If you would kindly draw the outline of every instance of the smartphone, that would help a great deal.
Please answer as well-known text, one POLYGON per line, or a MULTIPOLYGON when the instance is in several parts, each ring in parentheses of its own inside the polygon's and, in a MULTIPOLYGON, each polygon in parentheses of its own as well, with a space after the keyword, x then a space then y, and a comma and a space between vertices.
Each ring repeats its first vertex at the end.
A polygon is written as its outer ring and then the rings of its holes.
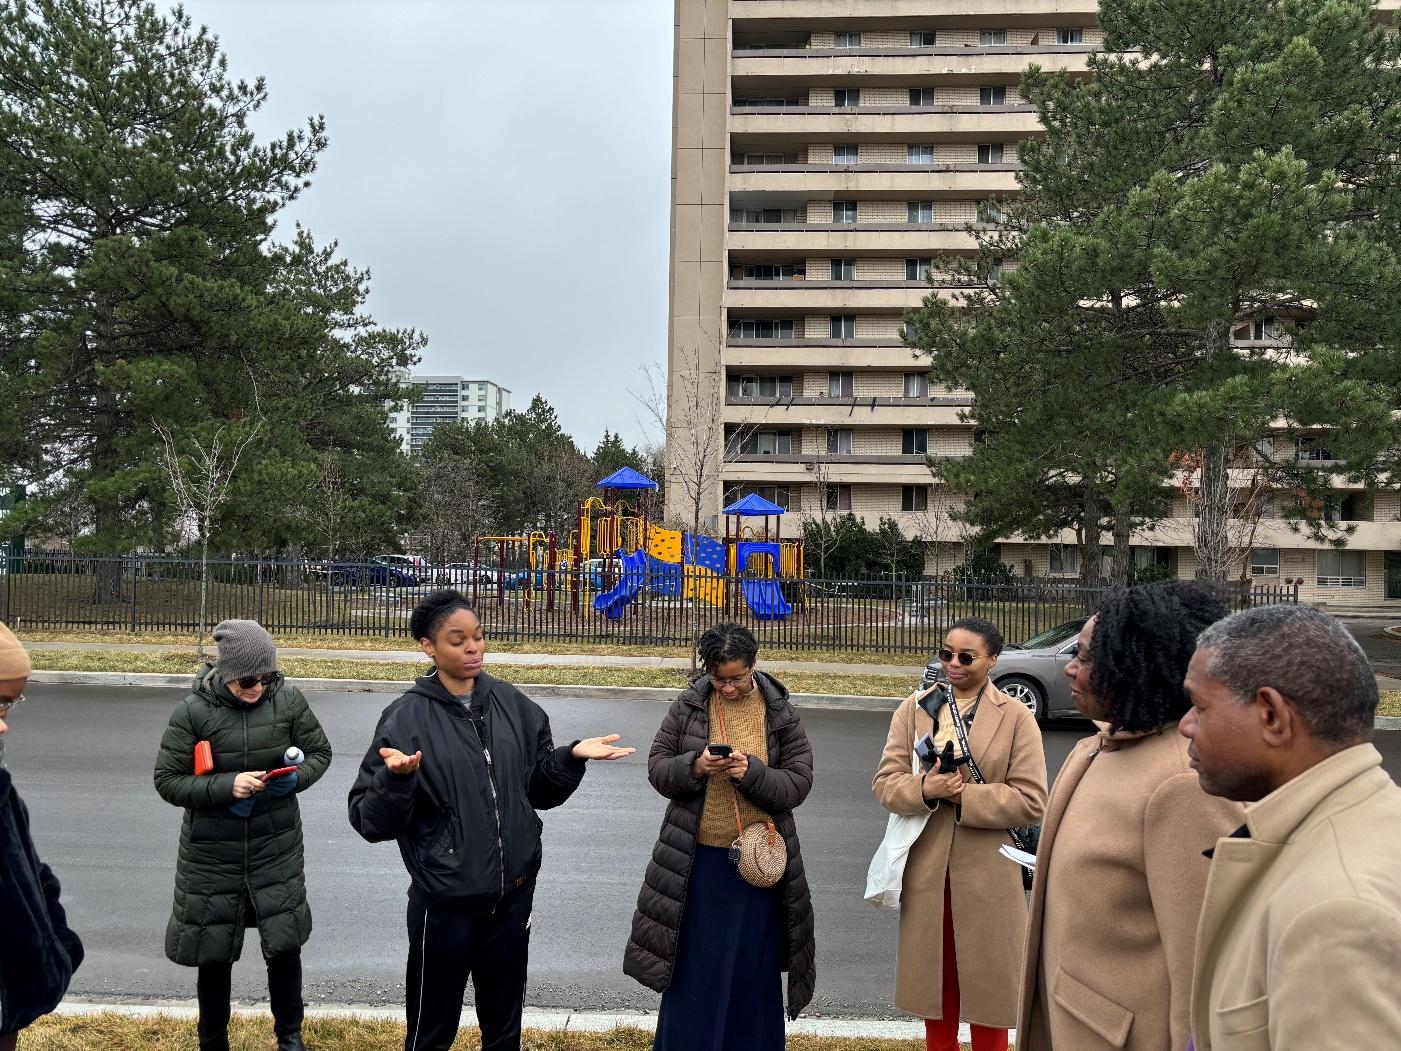
POLYGON ((288 766, 269 771, 263 775, 262 780, 265 782, 296 772, 299 767, 293 766, 288 766))
POLYGON ((721 758, 725 758, 729 757, 733 750, 731 745, 727 744, 712 743, 708 745, 708 751, 714 756, 721 758))

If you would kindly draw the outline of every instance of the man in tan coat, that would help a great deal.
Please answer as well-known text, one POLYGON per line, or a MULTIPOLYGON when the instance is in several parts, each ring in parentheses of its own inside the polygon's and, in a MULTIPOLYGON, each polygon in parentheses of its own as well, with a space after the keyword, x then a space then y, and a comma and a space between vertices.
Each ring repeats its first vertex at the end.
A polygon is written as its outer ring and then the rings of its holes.
POLYGON ((1245 826, 1216 845, 1198 932, 1191 1023, 1197 1051, 1290 1051, 1315 1048, 1365 1049, 1401 1047, 1401 792, 1381 767, 1381 756, 1371 742, 1378 691, 1364 652, 1339 622, 1312 608, 1274 605, 1240 612, 1203 632, 1185 682, 1194 707, 1179 725, 1205 792, 1247 803, 1245 826))

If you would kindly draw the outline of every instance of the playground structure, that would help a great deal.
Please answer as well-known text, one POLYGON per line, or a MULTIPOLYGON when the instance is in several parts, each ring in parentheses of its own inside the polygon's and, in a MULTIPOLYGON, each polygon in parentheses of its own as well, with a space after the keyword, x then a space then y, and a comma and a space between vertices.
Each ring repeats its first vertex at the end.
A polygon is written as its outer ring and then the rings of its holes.
POLYGON ((500 604, 508 590, 519 589, 525 602, 542 596, 547 611, 553 611, 558 594, 566 594, 574 612, 591 607, 610 620, 621 620, 634 603, 656 597, 665 600, 695 599, 728 612, 742 600, 758 619, 783 620, 793 613, 781 583, 804 576, 803 541, 780 539, 778 522, 785 509, 753 494, 725 508, 724 539, 654 525, 652 502, 658 484, 630 468, 622 468, 596 484, 602 494, 579 502, 575 528, 563 545, 554 534, 536 532, 521 536, 480 537, 476 547, 477 564, 482 565, 483 544, 496 563, 486 583, 500 604), (762 518, 761 530, 749 523, 762 518))

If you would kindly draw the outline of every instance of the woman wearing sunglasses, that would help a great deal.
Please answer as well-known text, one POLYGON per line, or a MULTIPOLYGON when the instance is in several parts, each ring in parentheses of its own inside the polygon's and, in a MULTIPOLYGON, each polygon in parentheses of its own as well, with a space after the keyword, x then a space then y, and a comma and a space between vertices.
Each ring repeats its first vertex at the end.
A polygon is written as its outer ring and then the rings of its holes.
POLYGON ((624 964, 625 973, 662 994, 653 1051, 781 1051, 785 1044, 782 972, 788 972, 788 1016, 795 1018, 811 999, 816 978, 813 912, 792 811, 805 800, 812 785, 812 750, 785 686, 754 667, 759 646, 749 629, 727 622, 705 631, 698 644, 705 671, 673 703, 652 743, 647 769, 652 786, 670 801, 638 901, 624 964), (730 855, 740 829, 762 822, 786 844, 787 864, 775 884, 764 888, 750 883, 730 855))
POLYGON ((1175 581, 1112 592, 1081 630, 1075 656, 1065 668, 1076 709, 1099 725, 1101 733, 1079 742, 1058 773, 1038 851, 1017 1045, 1020 1051, 1074 1048, 1078 1051, 1175 1051, 1187 1046, 1196 931, 1210 865, 1203 853, 1244 821, 1242 806, 1204 793, 1190 764, 1187 741, 1176 729, 1191 705, 1182 685, 1200 633, 1229 612, 1212 591, 1196 581, 1175 581))
POLYGON ((894 814, 927 817, 925 826, 908 853, 900 901, 895 1000, 896 1008, 924 1019, 928 1051, 957 1051, 960 1014, 971 1023, 973 1051, 1005 1051, 1017 1011, 1017 987, 1009 977, 1021 971, 1027 919, 1026 899, 1018 867, 998 853, 1011 840, 1007 829, 1039 822, 1048 794, 1042 738, 1031 710, 998 690, 988 679, 1004 646, 998 627, 988 621, 969 617, 951 625, 939 654, 948 683, 939 689, 922 706, 923 692, 909 696, 896 710, 872 789, 883 807, 894 814), (937 755, 949 745, 957 762, 951 770, 923 769, 915 747, 928 736, 937 755), (970 755, 982 780, 975 778, 966 759, 970 755))
POLYGON ((198 675, 193 692, 175 709, 162 739, 155 769, 155 787, 164 800, 183 809, 173 911, 166 931, 165 952, 174 963, 197 968, 200 1051, 228 1051, 232 964, 240 957, 246 927, 259 930, 279 1051, 302 1051, 303 1002, 300 950, 311 934, 312 922, 305 891, 302 828, 296 796, 322 777, 333 758, 329 742, 302 694, 281 678, 274 641, 258 623, 247 620, 225 620, 214 629, 219 660, 198 675))

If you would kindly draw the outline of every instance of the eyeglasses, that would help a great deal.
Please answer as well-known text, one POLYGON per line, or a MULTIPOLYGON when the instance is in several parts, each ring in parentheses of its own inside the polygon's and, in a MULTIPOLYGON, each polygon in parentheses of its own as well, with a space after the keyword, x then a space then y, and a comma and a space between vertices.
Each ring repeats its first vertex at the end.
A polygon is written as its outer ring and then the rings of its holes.
POLYGON ((26 698, 21 694, 10 700, 0 700, 0 716, 4 716, 12 709, 22 703, 26 698))
POLYGON ((754 672, 750 671, 741 676, 723 679, 713 676, 709 676, 710 682, 718 689, 724 689, 728 687, 740 688, 747 682, 752 681, 753 673, 754 672))
POLYGON ((259 686, 267 687, 275 683, 281 676, 281 672, 274 672, 259 676, 247 676, 234 680, 235 684, 241 688, 247 690, 259 686))
POLYGON ((986 655, 976 654, 966 651, 955 652, 946 648, 937 652, 941 661, 946 664, 952 663, 956 660, 961 665, 967 667, 986 655))

